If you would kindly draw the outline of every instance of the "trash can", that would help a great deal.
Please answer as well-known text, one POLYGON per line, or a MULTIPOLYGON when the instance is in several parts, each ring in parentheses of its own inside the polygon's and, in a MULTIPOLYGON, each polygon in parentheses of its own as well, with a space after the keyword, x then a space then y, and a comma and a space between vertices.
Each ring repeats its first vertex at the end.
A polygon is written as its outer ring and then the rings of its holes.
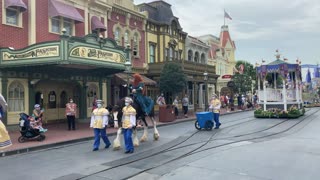
POLYGON ((170 105, 159 105, 159 121, 162 122, 171 122, 175 120, 175 116, 174 114, 173 107, 170 105))

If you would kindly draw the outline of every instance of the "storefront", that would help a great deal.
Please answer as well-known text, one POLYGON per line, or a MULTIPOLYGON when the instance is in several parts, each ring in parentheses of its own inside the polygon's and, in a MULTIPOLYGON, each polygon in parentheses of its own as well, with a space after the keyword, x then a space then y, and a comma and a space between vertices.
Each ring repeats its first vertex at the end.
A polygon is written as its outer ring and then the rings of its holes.
POLYGON ((19 117, 19 113, 24 112, 32 115, 34 104, 41 104, 45 111, 45 115, 44 120, 48 122, 55 120, 64 119, 65 106, 69 98, 73 98, 79 107, 78 118, 85 120, 90 116, 92 109, 92 102, 95 97, 102 99, 107 103, 111 100, 111 79, 113 74, 125 71, 124 64, 128 57, 129 50, 122 47, 118 47, 112 39, 98 37, 96 34, 90 34, 82 38, 62 35, 60 41, 53 41, 36 44, 19 50, 14 50, 7 48, 0 49, 0 91, 8 102, 8 112, 4 119, 4 123, 9 125, 18 123, 19 117))

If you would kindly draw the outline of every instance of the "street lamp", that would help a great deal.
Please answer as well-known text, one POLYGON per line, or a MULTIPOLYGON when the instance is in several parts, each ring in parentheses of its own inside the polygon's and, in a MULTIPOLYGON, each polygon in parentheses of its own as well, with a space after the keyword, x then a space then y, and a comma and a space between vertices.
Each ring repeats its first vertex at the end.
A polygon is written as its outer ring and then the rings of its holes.
POLYGON ((207 111, 208 103, 208 94, 207 89, 208 91, 207 84, 208 78, 208 74, 206 71, 202 74, 204 75, 205 87, 205 109, 204 107, 205 111, 207 111))
POLYGON ((125 72, 127 75, 127 95, 128 97, 130 93, 129 84, 129 74, 130 74, 132 69, 131 58, 130 51, 131 51, 129 43, 126 48, 127 58, 125 64, 124 62, 125 68, 125 72))

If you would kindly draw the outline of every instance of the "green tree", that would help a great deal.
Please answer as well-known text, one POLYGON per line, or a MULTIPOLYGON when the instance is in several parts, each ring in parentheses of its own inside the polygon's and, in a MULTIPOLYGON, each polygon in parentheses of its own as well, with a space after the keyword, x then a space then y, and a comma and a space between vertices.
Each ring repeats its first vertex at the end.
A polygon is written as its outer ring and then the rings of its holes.
POLYGON ((176 63, 170 62, 165 64, 162 70, 160 78, 160 91, 165 93, 169 93, 173 95, 175 95, 181 92, 185 88, 187 81, 186 75, 184 73, 180 65, 176 63))
POLYGON ((252 86, 255 87, 256 87, 256 83, 252 84, 253 81, 256 81, 256 71, 253 65, 247 61, 243 60, 238 60, 235 66, 235 67, 238 71, 241 64, 243 64, 244 68, 244 70, 242 74, 241 74, 238 72, 237 72, 233 75, 232 80, 234 84, 233 88, 233 92, 241 93, 242 94, 246 94, 247 92, 251 92, 252 86))

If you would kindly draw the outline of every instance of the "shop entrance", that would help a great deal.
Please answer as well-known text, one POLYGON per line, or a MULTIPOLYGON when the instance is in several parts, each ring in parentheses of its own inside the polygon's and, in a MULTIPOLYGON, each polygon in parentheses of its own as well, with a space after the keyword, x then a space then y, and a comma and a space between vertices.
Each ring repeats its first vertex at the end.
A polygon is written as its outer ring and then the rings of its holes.
MULTIPOLYGON (((69 98, 72 98, 77 105, 79 110, 81 105, 80 102, 80 93, 81 88, 80 84, 79 84, 75 82, 57 81, 50 80, 46 80, 44 81, 40 81, 36 84, 35 89, 35 102, 36 104, 40 104, 42 106, 40 107, 44 109, 44 120, 47 122, 53 120, 60 120, 65 119, 65 105, 69 102, 69 98)), ((78 110, 76 117, 79 117, 79 112, 78 110)))

